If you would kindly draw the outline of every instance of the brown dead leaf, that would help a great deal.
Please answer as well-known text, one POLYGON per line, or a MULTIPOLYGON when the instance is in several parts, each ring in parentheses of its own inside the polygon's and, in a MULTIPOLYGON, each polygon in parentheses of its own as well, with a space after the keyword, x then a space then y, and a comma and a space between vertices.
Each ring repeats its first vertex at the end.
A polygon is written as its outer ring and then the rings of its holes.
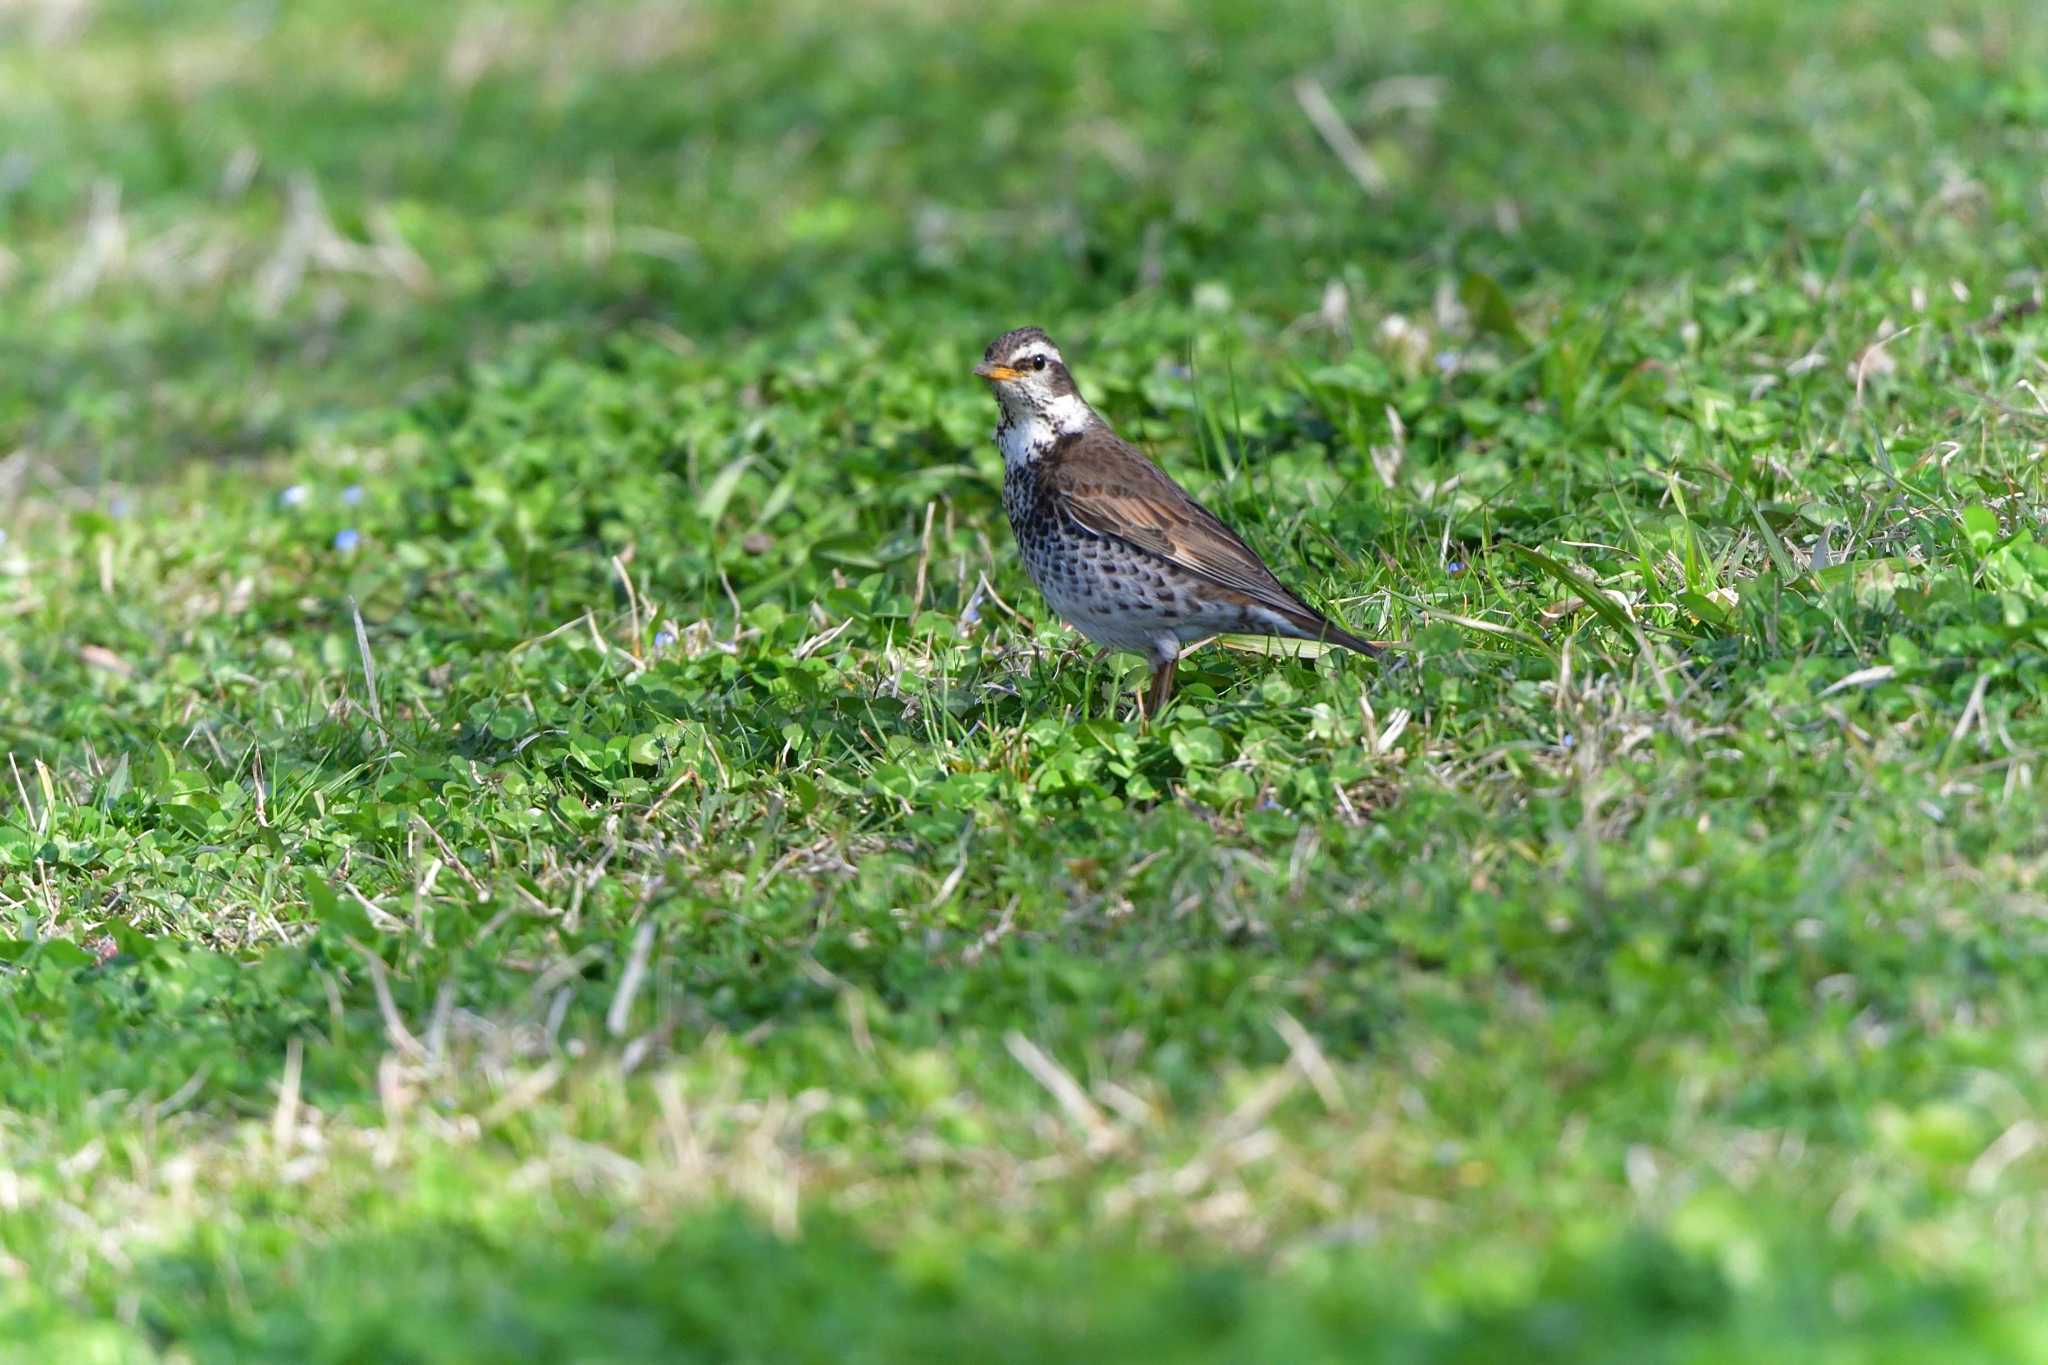
POLYGON ((78 653, 82 661, 89 666, 125 677, 131 677, 135 670, 131 663, 104 647, 89 643, 78 646, 78 653))

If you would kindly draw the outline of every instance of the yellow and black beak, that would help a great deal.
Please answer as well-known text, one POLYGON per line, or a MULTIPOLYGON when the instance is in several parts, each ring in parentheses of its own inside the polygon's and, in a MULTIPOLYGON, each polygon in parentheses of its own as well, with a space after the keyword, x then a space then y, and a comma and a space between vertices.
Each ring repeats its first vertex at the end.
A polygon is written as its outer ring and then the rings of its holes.
POLYGON ((1008 382, 1021 378, 1022 372, 1014 368, 988 361, 984 361, 976 366, 973 372, 976 376, 995 382, 1008 382))

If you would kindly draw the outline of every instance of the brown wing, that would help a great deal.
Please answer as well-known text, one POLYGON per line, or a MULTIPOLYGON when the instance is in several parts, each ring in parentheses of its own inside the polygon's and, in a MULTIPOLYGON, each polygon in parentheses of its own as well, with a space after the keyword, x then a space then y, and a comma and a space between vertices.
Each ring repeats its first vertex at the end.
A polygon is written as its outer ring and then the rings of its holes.
POLYGON ((1162 469, 1112 432, 1095 426, 1055 453, 1048 475, 1065 508, 1086 529, 1121 541, 1224 588, 1243 593, 1256 604, 1300 621, 1311 633, 1328 624, 1275 577, 1256 553, 1232 530, 1178 486, 1162 469))

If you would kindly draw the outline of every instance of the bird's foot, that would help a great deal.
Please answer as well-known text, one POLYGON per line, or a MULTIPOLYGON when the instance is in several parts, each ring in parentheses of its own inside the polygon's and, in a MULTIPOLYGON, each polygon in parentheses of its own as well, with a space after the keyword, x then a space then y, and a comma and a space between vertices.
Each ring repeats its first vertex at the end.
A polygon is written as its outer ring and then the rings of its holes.
POLYGON ((1161 715, 1172 694, 1177 671, 1178 655, 1155 666, 1149 690, 1139 699, 1139 718, 1142 725, 1161 715))

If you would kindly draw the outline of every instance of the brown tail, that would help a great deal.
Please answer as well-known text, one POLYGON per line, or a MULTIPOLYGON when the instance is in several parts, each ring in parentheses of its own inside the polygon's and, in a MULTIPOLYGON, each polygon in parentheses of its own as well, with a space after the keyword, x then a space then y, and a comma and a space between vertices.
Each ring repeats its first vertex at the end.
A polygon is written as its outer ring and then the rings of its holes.
POLYGON ((1385 653, 1384 648, 1347 632, 1325 620, 1316 638, 1329 643, 1333 643, 1370 657, 1380 657, 1385 653))
POLYGON ((1297 609, 1300 618, 1292 622, 1301 639, 1337 645, 1376 659, 1384 654, 1384 648, 1347 632, 1322 615, 1303 605, 1297 609))

